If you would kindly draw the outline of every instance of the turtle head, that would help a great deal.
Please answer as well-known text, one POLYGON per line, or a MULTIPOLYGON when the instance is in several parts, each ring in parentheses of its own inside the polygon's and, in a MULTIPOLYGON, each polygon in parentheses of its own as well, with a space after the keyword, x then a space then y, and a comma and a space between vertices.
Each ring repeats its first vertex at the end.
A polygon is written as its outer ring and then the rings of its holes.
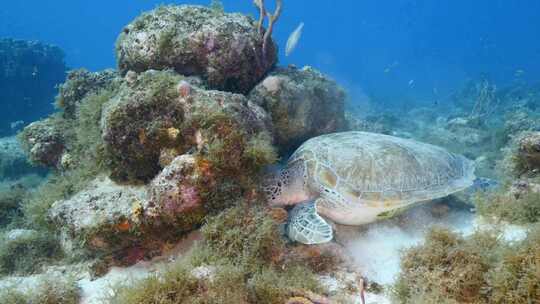
POLYGON ((297 165, 295 166, 290 166, 272 174, 267 178, 265 179, 263 187, 267 200, 270 206, 277 206, 292 205, 306 201, 310 199, 309 192, 307 191, 306 182, 305 169, 303 165, 297 165))

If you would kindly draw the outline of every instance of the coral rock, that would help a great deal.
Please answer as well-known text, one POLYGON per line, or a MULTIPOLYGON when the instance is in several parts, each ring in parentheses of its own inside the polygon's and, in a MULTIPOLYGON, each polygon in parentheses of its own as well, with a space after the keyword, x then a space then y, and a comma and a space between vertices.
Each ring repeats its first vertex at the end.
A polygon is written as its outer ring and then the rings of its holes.
POLYGON ((170 72, 161 72, 151 71, 138 76, 137 81, 132 85, 125 83, 121 86, 117 95, 104 107, 102 117, 102 132, 108 154, 112 161, 113 176, 118 180, 140 180, 147 181, 160 171, 159 160, 161 149, 181 146, 181 141, 170 140, 168 130, 172 128, 179 128, 182 123, 184 115, 182 104, 178 102, 178 95, 174 87, 183 77, 170 72))
POLYGON ((69 72, 67 78, 66 82, 59 86, 59 93, 56 99, 57 106, 63 110, 64 118, 75 118, 76 113, 81 101, 87 96, 98 92, 101 90, 111 88, 114 86, 118 86, 121 79, 114 70, 106 70, 99 72, 90 72, 84 69, 78 69, 69 72))
POLYGON ((171 68, 181 74, 202 76, 211 88, 234 92, 247 93, 274 65, 277 59, 277 48, 272 42, 264 58, 262 49, 263 35, 258 32, 257 26, 251 18, 240 14, 232 14, 201 6, 182 5, 180 6, 163 6, 142 15, 126 26, 118 38, 116 48, 119 70, 124 73, 130 70, 137 72, 142 72, 152 69, 161 70, 171 68))
POLYGON ((530 132, 523 136, 519 141, 519 146, 518 151, 516 156, 523 170, 530 172, 540 170, 540 132, 530 132))
POLYGON ((167 165, 174 153, 181 155, 194 148, 202 149, 204 142, 208 142, 209 138, 219 136, 218 131, 227 132, 226 126, 215 126, 217 119, 235 124, 234 128, 247 134, 252 134, 266 129, 269 124, 266 114, 260 107, 250 102, 242 95, 216 91, 209 91, 190 85, 189 94, 182 94, 177 84, 192 80, 170 71, 149 71, 139 75, 134 85, 122 85, 117 96, 104 108, 102 120, 103 136, 108 154, 111 159, 113 176, 117 180, 126 181, 148 181, 161 171, 160 159, 167 165), (217 128, 208 132, 202 132, 209 128, 217 128))
POLYGON ((28 155, 29 159, 32 163, 42 165, 48 167, 56 167, 65 149, 65 140, 63 134, 64 130, 63 127, 62 120, 56 117, 51 117, 28 125, 19 135, 19 139, 22 147, 28 155))
POLYGON ((195 157, 188 155, 177 156, 162 172, 150 183, 149 190, 149 207, 145 212, 146 217, 157 217, 161 221, 165 221, 170 224, 175 224, 176 229, 183 228, 191 228, 190 225, 200 224, 204 215, 204 206, 197 187, 200 176, 196 169, 196 162, 195 157))
POLYGON ((291 151, 309 138, 323 134, 343 130, 346 126, 344 110, 345 93, 336 83, 311 67, 300 69, 291 67, 277 69, 258 85, 254 89, 249 96, 250 100, 261 106, 270 113, 273 122, 276 143, 282 151, 291 151))
POLYGON ((107 178, 99 177, 89 184, 87 188, 68 199, 55 202, 49 211, 49 216, 53 222, 57 224, 67 236, 81 241, 90 249, 108 252, 124 248, 136 243, 141 239, 139 227, 141 222, 139 209, 145 207, 146 197, 146 186, 125 186, 119 185, 107 178))

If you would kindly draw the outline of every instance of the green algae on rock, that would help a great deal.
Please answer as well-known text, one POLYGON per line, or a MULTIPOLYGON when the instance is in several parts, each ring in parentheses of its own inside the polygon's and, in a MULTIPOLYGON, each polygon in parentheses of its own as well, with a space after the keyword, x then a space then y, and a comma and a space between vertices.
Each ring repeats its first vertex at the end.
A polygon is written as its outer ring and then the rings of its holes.
MULTIPOLYGON (((235 141, 230 137, 233 133, 241 135, 242 139, 248 139, 265 129, 267 122, 262 109, 250 102, 242 95, 201 89, 189 83, 189 79, 170 71, 149 71, 133 77, 133 82, 123 84, 115 98, 106 107, 102 120, 105 147, 111 162, 112 175, 116 180, 147 182, 157 174, 162 168, 159 161, 163 153, 183 154, 194 148, 201 151, 210 150, 220 141, 226 144, 235 141)), ((233 146, 225 147, 226 156, 232 160, 232 155, 243 152, 242 141, 236 141, 233 146)))
POLYGON ((26 127, 24 129, 18 136, 21 145, 27 154, 30 161, 35 164, 53 168, 56 167, 65 148, 65 137, 63 133, 66 131, 66 122, 60 117, 56 115, 52 115, 51 117, 38 121, 32 123, 26 127))
POLYGON ((513 167, 513 172, 519 175, 528 174, 540 174, 540 132, 524 132, 518 139, 518 145, 517 150, 512 157, 513 167))
POLYGON ((313 272, 300 261, 293 261, 286 258, 286 244, 279 236, 279 223, 274 221, 264 209, 255 202, 237 202, 235 206, 208 220, 202 231, 204 239, 191 253, 165 271, 131 285, 118 288, 112 300, 115 303, 165 303, 251 303, 280 304, 285 302, 289 297, 323 291, 313 272))
POLYGON ((207 82, 210 88, 241 93, 246 93, 273 67, 277 60, 277 46, 271 42, 265 57, 263 54, 263 36, 252 19, 241 14, 224 12, 201 6, 182 5, 180 6, 161 6, 140 16, 124 28, 116 43, 116 51, 119 71, 124 74, 129 71, 142 72, 152 69, 173 69, 179 73, 188 76, 193 75, 202 76, 207 82))
POLYGON ((103 90, 111 89, 116 86, 117 86, 120 79, 114 70, 106 70, 99 72, 90 72, 85 69, 77 69, 69 72, 65 82, 59 86, 59 92, 56 98, 55 104, 57 108, 62 109, 64 118, 75 118, 79 106, 86 96, 97 93, 103 90))
POLYGON ((537 270, 540 257, 540 227, 536 227, 531 230, 525 240, 513 243, 503 242, 496 233, 486 232, 477 232, 470 236, 464 237, 448 230, 439 228, 431 230, 427 235, 425 244, 416 246, 405 251, 401 263, 401 272, 396 283, 393 287, 393 293, 396 301, 400 303, 506 303, 519 304, 532 303, 540 297, 540 274, 537 270))
POLYGON ((30 303, 41 304, 78 304, 80 301, 80 290, 74 278, 68 278, 55 275, 47 275, 31 285, 32 286, 21 287, 14 283, 0 290, 0 303, 7 304, 26 304, 30 303))
POLYGON ((42 269, 39 268, 44 264, 57 260, 63 256, 62 250, 58 241, 54 236, 47 232, 39 232, 34 230, 22 229, 14 229, 0 234, 0 275, 13 274, 31 274, 42 269))

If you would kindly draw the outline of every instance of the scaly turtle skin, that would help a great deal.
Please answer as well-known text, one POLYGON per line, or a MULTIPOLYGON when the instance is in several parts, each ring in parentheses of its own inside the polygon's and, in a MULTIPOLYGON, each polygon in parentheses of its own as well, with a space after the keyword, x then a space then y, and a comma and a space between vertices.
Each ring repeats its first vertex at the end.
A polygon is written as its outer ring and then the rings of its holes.
POLYGON ((443 197, 471 186, 475 179, 473 162, 462 156, 450 153, 439 147, 406 139, 386 135, 363 132, 343 132, 319 136, 306 141, 290 158, 285 169, 267 183, 265 190, 271 205, 289 205, 303 203, 297 206, 291 213, 288 232, 290 237, 304 243, 324 243, 332 238, 331 228, 319 215, 323 216, 337 223, 347 225, 359 225, 369 223, 414 203, 443 197), (304 204, 314 200, 314 204, 304 204))

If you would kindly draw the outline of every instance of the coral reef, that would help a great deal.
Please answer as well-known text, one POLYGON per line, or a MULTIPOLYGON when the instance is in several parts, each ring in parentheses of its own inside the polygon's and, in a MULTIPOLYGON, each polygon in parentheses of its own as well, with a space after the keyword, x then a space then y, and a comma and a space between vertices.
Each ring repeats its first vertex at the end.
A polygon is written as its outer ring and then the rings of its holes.
POLYGON ((101 108, 112 96, 120 84, 120 80, 113 71, 91 73, 84 70, 77 70, 69 73, 67 81, 60 86, 60 92, 56 99, 57 107, 63 112, 54 113, 47 118, 33 123, 26 127, 18 136, 20 142, 32 163, 46 167, 62 170, 68 169, 70 163, 76 163, 80 166, 91 162, 96 163, 102 141, 99 123, 101 119, 101 108))
POLYGON ((319 135, 339 131, 345 129, 344 105, 345 93, 336 83, 311 67, 306 67, 299 69, 292 67, 278 68, 256 86, 249 96, 252 101, 261 106, 271 115, 274 126, 275 140, 277 146, 284 151, 291 152, 307 139, 319 135))
POLYGON ((173 69, 184 76, 197 75, 202 76, 211 88, 240 93, 246 93, 273 67, 277 60, 277 47, 269 37, 265 39, 253 20, 241 14, 224 13, 223 11, 200 6, 183 5, 181 6, 161 6, 152 11, 145 13, 126 26, 118 38, 116 48, 119 70, 123 75, 129 71, 142 72, 152 69, 173 69))
POLYGON ((0 39, 0 89, 2 96, 3 111, 0 115, 0 136, 11 135, 16 129, 17 121, 24 123, 36 120, 48 114, 53 110, 51 106, 56 90, 55 86, 65 79, 66 67, 64 61, 64 53, 60 48, 35 41, 31 41, 8 39, 0 39))
POLYGON ((177 87, 184 78, 173 72, 166 72, 150 71, 134 77, 132 81, 122 83, 118 93, 105 105, 101 120, 103 137, 113 176, 117 180, 138 180, 147 181, 154 177, 160 170, 159 162, 160 152, 167 148, 179 150, 179 154, 185 153, 188 148, 183 146, 187 136, 179 136, 184 114, 182 103, 178 101, 181 92, 177 87), (179 132, 174 132, 175 128, 179 132))
POLYGON ((540 191, 534 191, 521 189, 521 193, 517 196, 506 188, 502 190, 494 193, 481 193, 476 196, 475 205, 479 214, 491 220, 498 221, 502 220, 510 223, 525 224, 540 222, 540 191))

